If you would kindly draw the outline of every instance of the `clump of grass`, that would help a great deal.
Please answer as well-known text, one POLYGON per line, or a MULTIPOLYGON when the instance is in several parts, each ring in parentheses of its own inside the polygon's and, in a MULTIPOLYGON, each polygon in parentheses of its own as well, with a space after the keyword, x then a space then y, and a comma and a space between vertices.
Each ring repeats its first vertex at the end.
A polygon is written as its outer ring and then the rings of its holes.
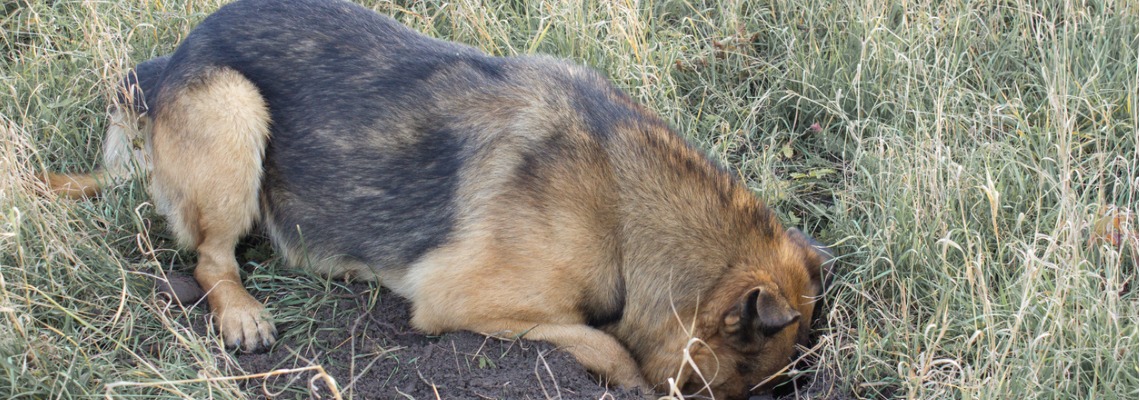
MULTIPOLYGON (((1135 2, 1113 1, 1083 4, 1037 0, 994 2, 713 1, 593 2, 464 2, 370 2, 370 6, 430 35, 464 42, 498 55, 547 53, 595 66, 736 172, 786 220, 834 246, 840 256, 813 368, 818 393, 869 398, 1135 398, 1140 393, 1137 274, 1138 131, 1137 90, 1138 7, 1135 2)), ((243 374, 214 339, 188 327, 202 313, 161 306, 151 294, 149 276, 194 261, 171 247, 138 182, 124 185, 98 201, 66 202, 47 196, 30 176, 42 170, 88 170, 95 164, 113 82, 132 64, 169 52, 194 24, 219 5, 215 2, 17 2, 0 5, 0 172, 0 396, 41 398, 101 395, 109 382, 165 382, 243 374)), ((123 387, 122 396, 243 397, 233 380, 123 387)), ((328 285, 316 278, 278 280, 254 289, 255 296, 285 295, 328 285)), ((277 310, 300 325, 323 322, 277 310)))

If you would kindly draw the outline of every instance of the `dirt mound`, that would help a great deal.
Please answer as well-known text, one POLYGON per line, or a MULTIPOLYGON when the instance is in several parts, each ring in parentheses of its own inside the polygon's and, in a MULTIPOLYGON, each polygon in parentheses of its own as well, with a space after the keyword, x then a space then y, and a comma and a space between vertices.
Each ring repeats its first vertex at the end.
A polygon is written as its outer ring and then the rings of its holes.
MULTIPOLYGON (((550 398, 581 399, 644 399, 637 390, 606 389, 569 355, 544 342, 492 338, 468 332, 456 332, 432 337, 416 331, 409 324, 409 304, 385 289, 355 283, 341 299, 308 312, 319 323, 298 333, 287 325, 280 325, 282 337, 271 352, 256 354, 238 354, 237 360, 242 370, 251 373, 261 373, 275 370, 320 365, 334 378, 345 397, 376 399, 401 398, 541 399, 550 398), (369 308, 369 298, 380 298, 369 308), (330 315, 344 316, 327 320, 330 315)), ((278 398, 308 398, 314 393, 329 398, 327 388, 312 389, 307 386, 315 373, 279 375, 264 381, 250 380, 247 388, 251 395, 278 398)))

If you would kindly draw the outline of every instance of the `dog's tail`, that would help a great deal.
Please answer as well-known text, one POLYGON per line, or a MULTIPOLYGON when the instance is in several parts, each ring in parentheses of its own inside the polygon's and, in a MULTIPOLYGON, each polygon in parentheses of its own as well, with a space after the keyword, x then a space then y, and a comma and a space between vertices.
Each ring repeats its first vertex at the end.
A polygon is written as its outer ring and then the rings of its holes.
POLYGON ((161 75, 170 57, 158 57, 142 63, 135 67, 120 83, 118 88, 117 105, 113 106, 110 115, 110 124, 103 144, 102 167, 92 172, 75 174, 49 173, 37 174, 37 178, 46 184, 52 192, 68 198, 77 199, 98 196, 105 187, 126 181, 140 175, 145 176, 151 169, 149 149, 149 141, 151 121, 148 114, 147 95, 156 92, 161 75))
POLYGON ((37 174, 37 178, 46 184, 50 191, 67 198, 76 199, 96 197, 108 186, 125 182, 139 175, 145 176, 150 170, 150 159, 146 144, 148 140, 149 118, 138 113, 133 106, 116 106, 112 108, 110 126, 104 139, 101 167, 89 173, 56 173, 52 172, 37 174))
POLYGON ((93 171, 95 172, 84 174, 72 174, 50 173, 36 174, 37 178, 48 186, 49 190, 63 197, 74 199, 79 199, 97 196, 104 189, 100 182, 105 182, 102 171, 93 171))
POLYGON ((101 168, 88 173, 57 173, 51 172, 35 175, 38 179, 45 183, 49 190, 61 196, 72 199, 92 198, 99 195, 105 187, 127 181, 136 176, 145 175, 150 169, 149 155, 145 146, 149 125, 149 118, 128 107, 115 107, 111 113, 110 126, 104 139, 101 168))

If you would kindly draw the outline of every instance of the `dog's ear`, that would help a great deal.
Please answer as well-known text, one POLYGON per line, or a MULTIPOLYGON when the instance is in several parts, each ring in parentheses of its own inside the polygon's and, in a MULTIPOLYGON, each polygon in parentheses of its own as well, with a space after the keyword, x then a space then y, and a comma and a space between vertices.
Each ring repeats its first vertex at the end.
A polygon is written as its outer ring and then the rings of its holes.
POLYGON ((795 228, 791 228, 786 231, 792 240, 799 245, 809 249, 811 254, 808 258, 808 272, 812 280, 815 291, 815 295, 821 295, 831 283, 834 273, 834 256, 831 249, 795 228), (815 268, 817 262, 819 267, 815 268))
POLYGON ((800 318, 801 314, 790 305, 784 297, 763 286, 750 289, 746 292, 741 301, 728 312, 725 317, 725 332, 736 335, 746 343, 758 334, 769 336, 777 333, 800 318))

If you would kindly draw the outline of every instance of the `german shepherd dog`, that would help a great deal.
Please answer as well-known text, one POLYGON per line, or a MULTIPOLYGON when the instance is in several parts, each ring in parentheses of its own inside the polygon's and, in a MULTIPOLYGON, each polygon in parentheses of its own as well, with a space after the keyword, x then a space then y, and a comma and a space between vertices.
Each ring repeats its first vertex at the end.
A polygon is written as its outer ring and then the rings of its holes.
POLYGON ((198 252, 195 278, 204 291, 224 343, 252 351, 275 343, 273 320, 242 285, 234 251, 238 240, 259 223, 288 264, 330 275, 377 281, 411 302, 413 327, 430 334, 459 330, 548 341, 564 349, 610 384, 665 390, 671 377, 683 391, 727 398, 746 396, 784 367, 807 337, 829 254, 797 229, 789 230, 740 182, 593 70, 548 57, 492 57, 468 46, 426 37, 370 10, 340 0, 241 0, 220 8, 192 31, 171 56, 143 62, 124 83, 123 105, 115 109, 106 144, 103 170, 87 175, 46 174, 49 186, 70 196, 88 196, 139 167, 149 175, 151 196, 181 244, 198 252))

